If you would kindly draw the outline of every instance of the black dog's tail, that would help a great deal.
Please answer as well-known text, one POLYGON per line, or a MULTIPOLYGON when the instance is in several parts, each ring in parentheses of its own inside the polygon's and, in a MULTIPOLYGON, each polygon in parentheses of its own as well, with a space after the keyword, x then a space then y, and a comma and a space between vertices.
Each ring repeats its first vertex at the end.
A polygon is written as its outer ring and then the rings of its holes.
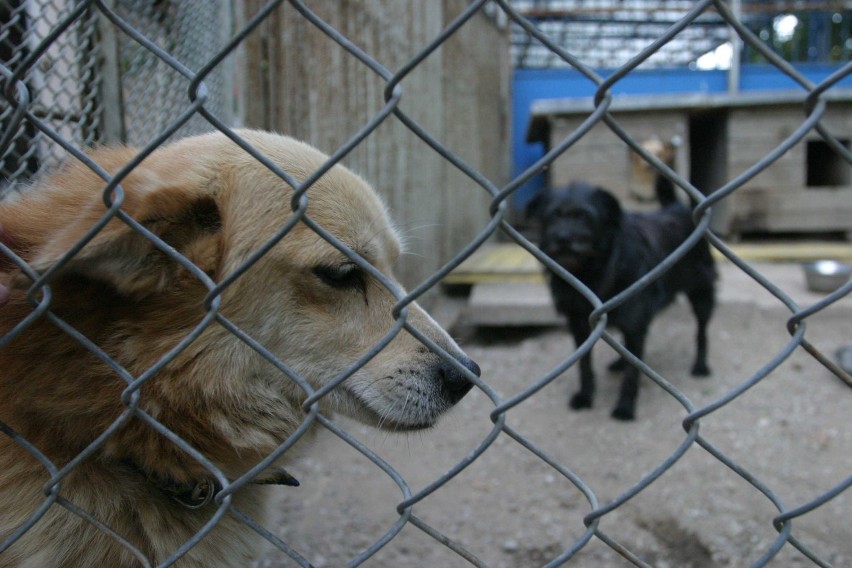
POLYGON ((678 202, 673 182, 666 177, 657 172, 655 184, 655 195, 658 202, 663 208, 674 203, 678 202))

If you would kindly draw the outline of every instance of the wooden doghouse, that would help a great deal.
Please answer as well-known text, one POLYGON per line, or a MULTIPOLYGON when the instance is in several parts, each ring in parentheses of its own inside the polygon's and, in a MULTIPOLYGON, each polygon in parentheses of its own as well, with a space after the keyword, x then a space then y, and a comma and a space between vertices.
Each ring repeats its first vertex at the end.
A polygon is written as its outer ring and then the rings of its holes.
MULTIPOLYGON (((800 127, 806 118, 803 93, 776 94, 627 96, 615 98, 611 107, 611 115, 631 137, 638 141, 654 138, 674 143, 674 169, 705 194, 718 190, 753 166, 779 146, 800 127)), ((825 141, 816 130, 811 130, 804 139, 714 207, 713 229, 719 234, 731 237, 753 234, 826 233, 838 231, 852 236, 852 166, 825 141)), ((640 209, 650 207, 640 198, 647 195, 647 181, 631 166, 631 149, 605 124, 599 123, 559 157, 547 171, 547 182, 554 187, 576 179, 584 179, 608 188, 619 196, 627 208, 640 209)), ((592 111, 591 101, 575 99, 537 101, 533 106, 526 140, 543 142, 547 149, 554 147, 576 130, 592 111)), ((852 91, 844 90, 827 95, 828 106, 821 120, 821 125, 848 149, 852 138, 852 91)))

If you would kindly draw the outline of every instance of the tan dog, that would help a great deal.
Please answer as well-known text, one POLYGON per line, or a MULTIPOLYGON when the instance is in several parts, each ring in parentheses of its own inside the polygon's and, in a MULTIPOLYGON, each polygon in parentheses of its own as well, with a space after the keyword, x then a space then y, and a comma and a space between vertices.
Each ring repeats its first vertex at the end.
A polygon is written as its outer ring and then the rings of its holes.
MULTIPOLYGON (((658 171, 636 152, 630 151, 631 168, 630 172, 631 180, 629 191, 630 197, 641 203, 657 202, 656 185, 660 176, 658 171)), ((640 143, 642 149, 657 158, 670 168, 674 169, 677 147, 680 143, 680 138, 676 136, 669 141, 665 141, 657 137, 646 139, 640 143)))
MULTIPOLYGON (((202 322, 208 286, 121 221, 113 219, 51 278, 50 312, 82 333, 128 373, 125 377, 43 315, 0 349, 0 421, 15 430, 61 469, 123 415, 122 392, 202 322)), ((397 301, 384 285, 301 222, 221 294, 221 316, 266 348, 317 390, 341 373, 385 336, 394 324, 391 311, 397 301)), ((291 187, 222 134, 211 134, 183 140, 155 151, 120 184, 126 195, 122 209, 218 282, 234 272, 291 218, 291 187)), ((303 389, 220 322, 215 322, 141 388, 138 406, 207 457, 229 481, 238 478, 287 440, 305 418, 303 389)), ((217 476, 137 416, 131 418, 61 481, 58 494, 128 541, 152 564, 160 563, 203 527, 216 511, 215 493, 221 489, 217 476)), ((380 353, 321 400, 320 412, 335 410, 384 429, 404 431, 429 427, 471 388, 465 376, 480 370, 427 314, 414 303, 407 310, 410 324, 457 360, 449 363, 403 329, 380 353)), ((0 238, 39 272, 50 269, 104 214, 103 180, 77 161, 36 187, 0 203, 0 238)), ((337 165, 308 190, 308 216, 393 281, 390 270, 400 251, 400 242, 381 201, 363 180, 337 165)), ((145 565, 127 547, 55 502, 37 522, 0 554, 0 566, 116 567, 145 565)), ((45 502, 46 467, 6 435, 0 434, 0 541, 9 539, 45 502)), ((262 547, 262 539, 227 511, 216 527, 176 563, 180 566, 246 566, 262 547)), ((241 137, 300 182, 325 163, 326 156, 291 138, 255 131, 239 131, 241 137)), ((0 283, 9 287, 9 302, 0 309, 0 340, 33 310, 26 297, 31 280, 0 254, 0 283)), ((271 487, 252 483, 233 494, 233 507, 261 523, 267 522, 271 487)), ((100 149, 91 158, 112 174, 138 154, 132 149, 100 149)), ((293 481, 274 468, 257 476, 262 481, 293 481)))

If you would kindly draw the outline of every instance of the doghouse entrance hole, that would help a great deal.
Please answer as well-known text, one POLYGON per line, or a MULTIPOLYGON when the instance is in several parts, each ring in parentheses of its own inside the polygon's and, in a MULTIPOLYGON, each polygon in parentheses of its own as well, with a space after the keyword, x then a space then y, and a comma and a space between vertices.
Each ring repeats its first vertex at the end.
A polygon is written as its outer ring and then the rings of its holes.
POLYGON ((696 113, 691 116, 689 122, 690 152, 690 180, 698 189, 707 194, 724 185, 727 179, 728 160, 727 151, 728 143, 727 114, 722 111, 696 113))
MULTIPOLYGON (((852 166, 825 141, 820 139, 807 141, 806 146, 806 186, 813 187, 846 186, 852 181, 852 166)), ((845 148, 849 149, 849 139, 839 141, 845 148)))

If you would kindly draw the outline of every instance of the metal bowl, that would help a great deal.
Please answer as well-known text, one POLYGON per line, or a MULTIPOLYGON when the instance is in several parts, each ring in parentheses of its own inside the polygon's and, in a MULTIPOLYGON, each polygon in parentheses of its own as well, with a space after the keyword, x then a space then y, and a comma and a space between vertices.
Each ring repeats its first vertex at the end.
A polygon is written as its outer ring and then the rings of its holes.
POLYGON ((807 263, 803 266, 808 289, 816 292, 829 293, 844 285, 849 280, 852 275, 852 266, 844 263, 832 260, 821 260, 813 262, 807 263))

